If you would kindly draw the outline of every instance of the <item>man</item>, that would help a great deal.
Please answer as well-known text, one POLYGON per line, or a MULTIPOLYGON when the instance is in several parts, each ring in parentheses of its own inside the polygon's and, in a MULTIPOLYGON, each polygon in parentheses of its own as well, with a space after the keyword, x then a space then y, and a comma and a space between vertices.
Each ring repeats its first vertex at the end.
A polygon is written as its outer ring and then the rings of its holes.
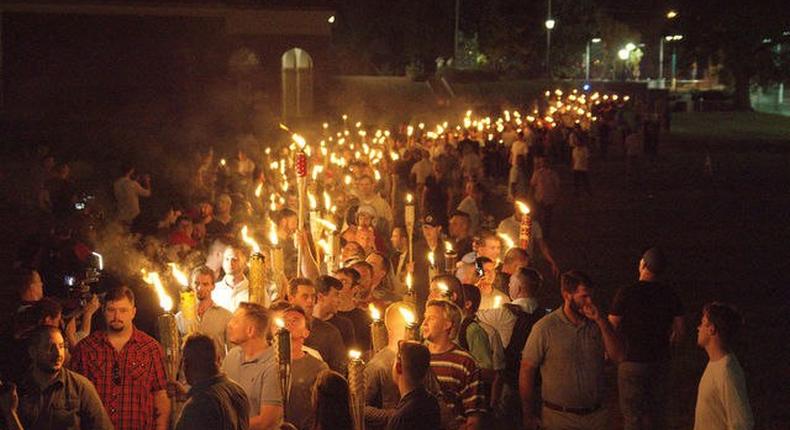
POLYGON ((356 341, 362 351, 368 351, 372 349, 371 342, 371 336, 369 328, 372 321, 368 312, 356 306, 354 299, 354 295, 356 287, 360 279, 359 273, 355 270, 351 268, 341 268, 334 273, 334 277, 342 282, 342 287, 338 295, 339 300, 337 314, 350 320, 354 326, 354 333, 356 341))
POLYGON ((471 236, 470 225, 470 216, 464 212, 458 211, 454 211, 450 216, 448 227, 448 233, 453 242, 453 248, 458 255, 462 256, 472 251, 473 240, 471 236))
POLYGON ((151 196, 151 191, 150 176, 143 177, 142 184, 136 180, 132 178, 135 172, 134 166, 129 165, 125 165, 122 170, 122 176, 115 181, 113 185, 113 190, 117 206, 117 220, 123 223, 131 224, 140 213, 139 201, 139 197, 147 197, 151 196))
POLYGON ((696 404, 694 430, 730 429, 735 430, 749 430, 753 428, 754 421, 748 397, 744 374, 737 358, 731 350, 731 344, 735 335, 742 324, 742 317, 732 306, 718 301, 704 305, 696 343, 708 353, 709 361, 700 381, 696 404))
POLYGON ((133 323, 136 312, 134 293, 127 287, 121 285, 106 292, 104 307, 104 316, 108 328, 104 331, 96 331, 80 342, 72 351, 70 366, 73 370, 85 376, 94 384, 115 428, 119 430, 167 430, 169 422, 171 404, 166 392, 167 377, 165 371, 163 349, 157 341, 136 328, 133 323))
POLYGON ((305 345, 317 350, 331 369, 343 374, 347 373, 346 364, 347 351, 344 347, 343 339, 339 330, 331 324, 312 317, 316 298, 316 290, 313 282, 305 278, 296 278, 289 281, 288 298, 289 303, 298 306, 304 310, 307 321, 307 327, 310 333, 305 340, 305 345))
POLYGON ((389 226, 393 226, 393 216, 392 211, 389 205, 375 190, 375 181, 368 175, 361 175, 356 181, 356 194, 359 199, 359 206, 366 205, 372 206, 376 213, 376 217, 383 221, 386 221, 386 225, 379 226, 379 231, 389 231, 389 226))
POLYGON ((387 430, 431 430, 440 428, 441 418, 439 404, 436 398, 426 390, 424 382, 426 375, 430 369, 431 355, 426 347, 416 342, 406 342, 400 345, 397 360, 392 372, 399 389, 401 397, 396 410, 389 422, 387 430))
POLYGON ((371 293, 372 299, 381 304, 388 304, 398 300, 402 296, 405 291, 402 291, 398 282, 391 275, 390 262, 384 254, 375 250, 367 256, 365 261, 370 264, 372 268, 371 287, 371 293))
POLYGON ((242 302, 227 325, 228 342, 238 345, 230 350, 222 363, 222 369, 230 379, 239 384, 247 395, 249 406, 249 428, 257 430, 273 429, 281 423, 283 415, 282 398, 280 393, 277 366, 274 349, 269 346, 267 339, 270 324, 268 312, 263 306, 254 303, 242 302))
POLYGON ((204 334, 192 334, 186 339, 183 349, 183 368, 187 383, 192 387, 188 394, 189 398, 183 406, 180 416, 175 425, 175 430, 190 430, 194 429, 217 430, 246 430, 249 426, 249 401, 242 387, 220 372, 220 359, 214 339, 204 334))
POLYGON ((282 247, 284 259, 284 270, 286 278, 289 279, 297 277, 298 251, 294 243, 294 238, 297 233, 298 227, 298 218, 296 212, 288 208, 284 208, 274 214, 272 218, 276 225, 277 236, 279 244, 282 247))
POLYGON ((384 313, 384 322, 387 332, 387 338, 388 344, 374 355, 365 368, 366 394, 365 420, 366 428, 377 429, 385 428, 400 400, 400 395, 397 384, 392 376, 392 369, 397 357, 398 346, 406 337, 406 322, 399 309, 404 308, 414 312, 413 307, 403 302, 396 302, 387 307, 384 313))
MULTIPOLYGON (((549 246, 544 237, 540 222, 537 219, 533 218, 529 236, 528 247, 525 249, 529 256, 535 257, 536 249, 540 251, 544 258, 551 268, 553 273, 558 274, 559 270, 549 246)), ((519 232, 522 215, 520 211, 516 209, 513 215, 501 221, 497 229, 497 233, 508 235, 511 239, 515 241, 519 240, 519 232)))
POLYGON ((224 252, 228 244, 223 238, 217 238, 212 241, 208 249, 205 262, 205 266, 209 267, 213 271, 215 280, 220 278, 222 275, 222 269, 224 257, 224 252))
POLYGON ((216 283, 214 291, 212 293, 212 298, 215 303, 231 312, 235 312, 241 302, 246 302, 249 298, 249 282, 244 273, 246 265, 246 254, 240 246, 236 245, 230 245, 225 248, 223 255, 223 262, 222 266, 225 276, 216 283))
POLYGON ((303 310, 297 306, 290 306, 283 311, 283 321, 291 336, 291 386, 287 405, 286 418, 288 422, 293 423, 299 430, 308 430, 312 428, 313 415, 311 399, 311 390, 317 375, 328 368, 327 364, 305 352, 304 342, 310 333, 307 327, 307 319, 303 310))
MULTIPOLYGON (((545 227, 546 237, 548 237, 552 225, 553 209, 559 197, 560 191, 560 184, 559 175, 550 165, 546 156, 539 156, 535 158, 535 169, 530 180, 530 185, 533 192, 533 197, 536 204, 535 210, 537 217, 545 227)), ((533 220, 533 230, 535 224, 533 220)), ((531 251, 529 255, 534 255, 531 251)))
POLYGON ((232 198, 227 194, 220 194, 217 198, 217 200, 212 218, 205 226, 206 234, 210 239, 219 238, 229 239, 233 236, 234 226, 232 215, 232 198))
POLYGON ((431 300, 426 305, 425 315, 421 328, 423 336, 431 353, 431 367, 438 379, 443 395, 453 404, 457 422, 467 425, 466 429, 479 429, 481 424, 481 417, 486 411, 486 399, 479 369, 471 355, 457 346, 453 341, 456 337, 460 327, 461 319, 461 312, 457 306, 446 300, 431 300))
POLYGON ((339 291, 344 287, 341 281, 328 275, 322 275, 316 280, 315 284, 317 295, 317 301, 314 307, 313 313, 313 317, 333 325, 340 331, 346 349, 356 348, 355 331, 354 326, 350 320, 338 314, 339 291))
POLYGON ((479 279, 475 284, 479 290, 481 296, 480 309, 489 309, 497 307, 510 301, 508 295, 493 287, 496 281, 497 270, 495 262, 488 258, 480 256, 475 260, 475 269, 479 279))
POLYGON ((500 418, 511 427, 521 428, 521 411, 518 381, 522 352, 534 323, 544 316, 547 312, 540 308, 536 296, 542 282, 542 278, 538 272, 529 268, 521 268, 509 278, 509 289, 512 302, 497 309, 480 310, 477 314, 480 321, 494 327, 500 335, 504 345, 505 369, 503 379, 502 402, 498 405, 500 418))
POLYGON ((408 270, 408 236, 405 227, 394 227, 392 231, 390 240, 392 249, 392 253, 390 257, 390 265, 392 266, 395 277, 402 283, 408 270))
POLYGON ((664 421, 670 366, 670 354, 671 344, 678 344, 683 337, 684 327, 684 310, 680 299, 672 289, 660 281, 666 265, 664 256, 658 248, 651 248, 644 253, 639 263, 639 281, 635 284, 622 288, 615 294, 608 319, 624 340, 626 359, 618 365, 618 391, 625 429, 661 429, 665 427, 664 421))
MULTIPOLYGON (((428 215, 423 218, 421 228, 422 234, 420 239, 414 245, 415 259, 414 276, 414 288, 417 298, 417 302, 421 307, 427 298, 428 294, 427 287, 430 282, 430 276, 431 271, 429 266, 428 255, 432 251, 437 266, 442 264, 444 259, 445 247, 444 241, 442 235, 442 226, 433 215, 428 215)), ((440 272, 437 268, 436 273, 440 272)))
POLYGON ((588 276, 580 271, 568 271, 561 276, 561 290, 563 306, 535 323, 530 333, 522 356, 519 380, 524 427, 532 430, 542 421, 542 428, 548 430, 573 428, 596 429, 608 429, 608 413, 602 404, 604 400, 604 364, 607 356, 615 362, 621 361, 623 355, 621 342, 606 318, 602 316, 592 299, 592 284, 588 276), (542 377, 541 394, 543 402, 541 421, 537 416, 533 403, 537 397, 535 379, 538 368, 542 377))
POLYGON ((39 326, 28 339, 28 354, 32 365, 22 377, 19 387, 15 388, 12 383, 4 392, 0 401, 8 429, 66 429, 112 429, 113 427, 96 390, 89 380, 77 373, 63 367, 66 356, 65 340, 59 328, 47 326, 39 326), (18 396, 18 403, 10 402, 10 398, 18 396))
POLYGON ((168 237, 168 246, 170 247, 179 253, 187 253, 199 243, 193 238, 194 226, 192 218, 186 215, 180 215, 177 220, 173 230, 168 237))
POLYGON ((372 299, 371 295, 373 283, 373 268, 371 264, 366 261, 354 261, 349 267, 354 270, 359 274, 359 279, 357 285, 357 287, 354 292, 355 296, 355 301, 358 306, 366 306, 372 299))
POLYGON ((42 279, 38 271, 30 268, 20 268, 13 274, 13 283, 17 289, 19 302, 15 310, 17 314, 29 308, 44 297, 44 287, 42 279))
POLYGON ((214 340, 220 359, 224 358, 228 348, 226 336, 226 327, 232 316, 231 312, 215 303, 212 298, 212 293, 215 288, 215 280, 213 270, 207 266, 200 266, 191 272, 191 284, 197 298, 197 302, 194 312, 196 320, 188 322, 184 317, 183 309, 175 315, 178 328, 182 336, 193 333, 203 333, 214 340))
POLYGON ((497 290, 508 293, 509 285, 509 278, 521 268, 530 266, 530 260, 528 255, 524 249, 516 247, 513 247, 506 251, 502 264, 496 268, 496 277, 494 282, 494 286, 497 290))

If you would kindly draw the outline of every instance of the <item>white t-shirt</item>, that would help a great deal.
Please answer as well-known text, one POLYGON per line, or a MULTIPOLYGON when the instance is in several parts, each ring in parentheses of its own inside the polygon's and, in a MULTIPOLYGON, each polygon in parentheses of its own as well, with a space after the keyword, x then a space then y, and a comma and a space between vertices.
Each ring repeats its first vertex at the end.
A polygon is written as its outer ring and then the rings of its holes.
POLYGON ((147 197, 151 195, 151 191, 143 187, 136 181, 125 176, 116 180, 113 185, 114 194, 117 204, 117 212, 118 220, 129 222, 135 219, 140 214, 139 201, 139 196, 147 197))
POLYGON ((708 362, 699 384, 695 413, 694 430, 749 430, 753 428, 754 422, 750 405, 743 371, 735 355, 731 353, 721 359, 714 362, 708 362))
POLYGON ((517 166, 517 158, 520 154, 526 156, 528 152, 528 145, 526 141, 521 139, 516 139, 513 143, 511 150, 511 155, 510 160, 511 166, 517 166))
POLYGON ((483 294, 481 291, 481 301, 479 306, 479 310, 495 309, 494 308, 498 301, 500 307, 505 304, 511 302, 508 296, 495 288, 494 287, 490 294, 483 294), (496 298, 499 297, 499 299, 496 298))
POLYGON ((432 174, 432 163, 426 158, 421 159, 421 160, 414 164, 411 170, 411 174, 415 175, 417 184, 425 184, 426 178, 432 174))
POLYGON ((246 277, 239 283, 232 285, 232 277, 226 276, 215 284, 215 288, 212 292, 212 299, 217 305, 226 309, 232 313, 235 312, 241 302, 249 302, 249 282, 246 277))

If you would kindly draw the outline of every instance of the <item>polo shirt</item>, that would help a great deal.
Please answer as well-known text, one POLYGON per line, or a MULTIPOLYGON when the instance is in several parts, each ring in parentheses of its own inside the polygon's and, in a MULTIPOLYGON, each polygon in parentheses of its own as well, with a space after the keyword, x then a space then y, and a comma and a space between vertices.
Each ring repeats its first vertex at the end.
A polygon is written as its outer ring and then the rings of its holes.
POLYGON ((541 394, 544 400, 564 407, 575 408, 590 408, 601 404, 604 396, 604 382, 605 348, 600 330, 594 322, 585 319, 578 325, 574 325, 567 317, 561 307, 540 320, 533 326, 522 354, 522 359, 539 368, 542 380, 541 394))
POLYGON ((270 405, 281 405, 282 403, 275 352, 274 348, 268 348, 260 354, 250 359, 245 358, 245 354, 239 345, 229 351, 222 364, 222 370, 228 377, 242 387, 248 398, 250 407, 248 416, 252 417, 260 415, 261 404, 270 405))
POLYGON ((228 349, 228 345, 226 337, 226 328, 228 323, 232 316, 231 311, 215 304, 207 309, 201 318, 196 312, 197 323, 197 327, 189 327, 190 323, 195 324, 183 318, 183 314, 180 310, 175 316, 178 329, 182 336, 197 332, 211 337, 214 341, 221 358, 224 357, 228 349))

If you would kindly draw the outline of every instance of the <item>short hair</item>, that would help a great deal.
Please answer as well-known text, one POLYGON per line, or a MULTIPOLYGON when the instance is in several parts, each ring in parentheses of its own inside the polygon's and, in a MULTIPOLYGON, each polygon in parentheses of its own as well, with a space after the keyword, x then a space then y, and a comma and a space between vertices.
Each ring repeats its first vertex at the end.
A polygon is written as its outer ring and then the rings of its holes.
POLYGON ((449 218, 458 217, 462 218, 469 222, 471 221, 471 218, 469 214, 463 211, 457 210, 456 210, 451 213, 450 214, 449 218))
POLYGON ((288 286, 288 293, 290 297, 296 294, 298 286, 302 285, 309 286, 315 288, 313 281, 307 278, 302 278, 298 277, 290 280, 288 286))
POLYGON ((510 264, 518 260, 529 260, 529 255, 525 249, 517 247, 513 247, 506 252, 503 260, 503 264, 510 264))
POLYGON ((374 180, 371 176, 367 174, 362 174, 364 175, 359 176, 356 181, 359 182, 363 180, 369 180, 372 182, 374 182, 374 180))
POLYGON ((269 311, 272 312, 282 312, 294 305, 284 300, 278 300, 274 302, 269 306, 269 311))
MULTIPOLYGON (((369 257, 373 255, 377 255, 377 256, 381 257, 383 270, 385 273, 389 273, 390 269, 390 261, 385 254, 379 251, 373 251, 367 256, 369 257)), ((372 269, 372 264, 371 267, 372 269)))
POLYGON ((541 274, 535 269, 526 267, 521 267, 518 271, 510 276, 515 276, 522 280, 521 285, 521 289, 527 292, 530 297, 535 297, 539 288, 542 286, 543 278, 541 274))
POLYGON ((192 270, 190 277, 190 281, 194 282, 198 276, 202 276, 204 275, 211 276, 212 282, 216 280, 214 271, 206 265, 201 265, 192 270))
POLYGON ((190 361, 190 365, 196 367, 206 370, 212 370, 217 371, 219 367, 219 361, 220 357, 216 343, 212 338, 204 334, 195 333, 189 335, 184 342, 183 351, 183 357, 189 355, 195 359, 190 361))
POLYGON ((571 270, 561 274, 561 290, 571 294, 575 293, 579 286, 582 285, 588 288, 593 288, 591 279, 588 275, 581 271, 577 270, 571 270))
MULTIPOLYGON (((372 273, 373 269, 372 265, 369 263, 365 261, 359 261, 352 264, 351 267, 358 266, 362 266, 364 267, 372 273)), ((360 276, 361 278, 361 273, 360 276)))
POLYGON ((666 258, 664 254, 660 248, 656 247, 652 247, 644 252, 642 256, 642 261, 644 261, 646 268, 652 273, 656 275, 663 273, 666 268, 666 258))
POLYGON ((330 293, 331 289, 340 290, 343 288, 342 282, 336 278, 328 275, 322 275, 318 277, 315 283, 316 291, 324 297, 330 293))
POLYGON ((224 250, 228 245, 227 240, 224 239, 220 237, 216 238, 214 238, 214 239, 211 243, 208 249, 208 254, 213 254, 213 253, 218 251, 219 249, 217 248, 221 248, 224 252, 224 250))
POLYGON ((283 208, 273 214, 272 218, 276 224, 279 224, 282 220, 293 217, 297 216, 296 212, 289 208, 283 208))
POLYGON ((423 381, 430 367, 431 359, 431 355, 427 347, 415 341, 407 341, 400 344, 398 353, 399 359, 403 373, 407 380, 412 384, 418 384, 423 381))
POLYGON ((192 218, 188 215, 180 215, 177 219, 175 224, 178 225, 182 223, 183 221, 187 221, 191 223, 193 222, 192 218))
POLYGON ((426 305, 426 309, 433 306, 441 308, 445 318, 451 321, 452 325, 450 332, 450 338, 455 338, 460 327, 462 316, 462 312, 456 304, 446 300, 429 300, 426 305))
POLYGON ((44 297, 35 303, 34 307, 40 322, 45 318, 55 318, 60 315, 62 315, 63 306, 57 301, 48 297, 44 297))
POLYGON ((316 377, 311 390, 311 395, 314 417, 314 422, 315 428, 330 429, 349 429, 353 428, 353 421, 351 411, 351 405, 350 390, 348 382, 341 374, 329 369, 325 369, 319 373, 316 377))
POLYGON ((453 303, 462 308, 464 304, 464 293, 461 284, 460 280, 455 276, 448 274, 440 274, 431 279, 431 283, 438 282, 444 283, 447 287, 452 297, 453 293, 457 299, 453 303))
POLYGON ((470 313, 474 314, 478 311, 481 301, 481 294, 479 288, 474 285, 468 284, 462 284, 461 286, 463 290, 464 296, 464 302, 471 302, 471 306, 470 313))
POLYGON ((715 327, 718 334, 725 344, 729 344, 732 340, 744 322, 743 318, 739 311, 732 305, 724 302, 711 302, 704 305, 703 309, 703 313, 711 324, 715 327))
POLYGON ((123 285, 119 285, 108 290, 105 296, 105 304, 115 301, 126 299, 130 301, 133 306, 135 303, 135 296, 133 291, 128 287, 123 285))
POLYGON ((500 241, 500 239, 494 231, 490 230, 481 230, 478 235, 475 242, 476 246, 485 246, 486 241, 490 239, 500 241))
POLYGON ((37 347, 44 339, 48 339, 53 333, 58 333, 63 336, 62 330, 58 327, 46 325, 40 325, 33 329, 26 338, 27 346, 32 347, 37 347))
POLYGON ((297 313, 301 315, 306 321, 307 319, 307 315, 303 308, 299 306, 295 305, 291 305, 281 310, 283 314, 291 312, 297 313))
POLYGON ((341 273, 347 276, 352 279, 352 284, 356 285, 359 281, 360 279, 360 275, 358 271, 350 267, 345 267, 339 269, 335 271, 335 274, 341 273))
POLYGON ((29 267, 24 267, 18 269, 14 271, 13 278, 13 283, 17 288, 17 290, 20 295, 26 292, 30 286, 34 275, 34 274, 38 272, 34 269, 29 267))
POLYGON ((268 332, 270 319, 269 311, 260 304, 248 302, 243 302, 239 304, 239 309, 243 309, 245 312, 245 316, 251 319, 256 328, 257 336, 261 337, 265 337, 268 332))

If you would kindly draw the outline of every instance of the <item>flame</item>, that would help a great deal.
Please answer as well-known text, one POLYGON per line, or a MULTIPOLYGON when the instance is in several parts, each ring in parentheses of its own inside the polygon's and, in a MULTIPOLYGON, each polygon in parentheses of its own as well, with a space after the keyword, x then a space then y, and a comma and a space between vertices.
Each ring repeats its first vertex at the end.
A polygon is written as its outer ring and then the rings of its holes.
POLYGON ((429 262, 431 266, 435 266, 435 259, 434 252, 432 251, 430 251, 427 257, 429 262))
POLYGON ((187 275, 182 271, 178 267, 175 263, 168 263, 169 268, 170 266, 172 276, 175 278, 178 283, 184 287, 189 287, 189 280, 187 275))
POLYGON ((501 238, 505 243, 505 246, 507 250, 511 249, 511 248, 515 247, 515 243, 512 238, 508 235, 504 233, 497 233, 497 236, 501 238))
POLYGON ((521 201, 516 201, 516 206, 517 204, 518 209, 522 214, 526 215, 530 213, 530 210, 527 204, 521 201))
POLYGON ((344 180, 344 184, 346 185, 350 185, 352 181, 352 179, 350 175, 345 175, 344 180))
POLYGON ((412 136, 414 131, 414 127, 410 125, 407 128, 407 136, 410 137, 412 136))
POLYGON ((380 181, 382 177, 379 171, 380 170, 374 169, 374 177, 376 181, 380 181))
POLYGON ((406 196, 406 203, 408 204, 412 204, 413 202, 413 195, 410 193, 409 192, 406 196))
POLYGON ((350 359, 353 360, 359 360, 361 357, 361 352, 358 350, 349 350, 349 352, 348 354, 350 359))
POLYGON ((452 252, 453 250, 453 246, 451 242, 449 241, 444 241, 445 247, 446 248, 446 252, 452 252))
POLYGON ((260 253, 260 248, 256 241, 252 237, 248 235, 248 228, 245 224, 241 230, 242 239, 244 243, 251 247, 253 253, 260 253))
POLYGON ((260 198, 263 188, 263 182, 260 182, 256 188, 254 193, 256 198, 260 198))
POLYGON ((493 308, 496 309, 500 308, 502 304, 502 297, 500 296, 495 296, 493 302, 493 308))
POLYGON ((293 134, 292 135, 292 140, 296 143, 300 150, 304 149, 306 145, 306 142, 305 138, 300 135, 296 133, 295 133, 293 134))
POLYGON ((226 158, 225 160, 224 158, 220 160, 220 165, 224 167, 227 163, 226 158))
POLYGON ((405 307, 401 306, 399 310, 405 321, 407 326, 412 326, 416 323, 416 319, 414 314, 412 311, 405 307))
POLYGON ((322 126, 324 129, 328 129, 329 125, 328 123, 324 122, 322 125, 322 126))
POLYGON ((165 312, 170 312, 173 308, 173 300, 167 293, 157 272, 146 272, 144 268, 142 271, 143 275, 143 281, 148 284, 153 286, 158 297, 160 306, 165 312))
POLYGON ((337 231, 337 226, 333 223, 327 220, 321 218, 317 218, 316 220, 317 222, 333 232, 337 231))
POLYGON ((331 202, 331 198, 328 192, 324 191, 323 194, 324 207, 326 211, 330 211, 332 206, 331 202))
POLYGON ((313 211, 317 209, 317 200, 315 196, 312 193, 308 192, 307 194, 309 205, 310 210, 313 211))
POLYGON ((377 321, 381 320, 381 312, 377 309, 373 303, 370 303, 368 307, 372 320, 377 321))
POLYGON ((332 247, 328 241, 323 238, 322 238, 317 241, 317 245, 323 250, 324 254, 329 255, 333 254, 332 253, 332 247))
POLYGON ((283 319, 284 318, 276 317, 278 318, 274 318, 274 323, 279 329, 285 328, 285 323, 283 319))
POLYGON ((448 295, 449 293, 449 287, 445 282, 441 281, 440 281, 438 282, 437 283, 437 287, 443 295, 448 295))
POLYGON ((407 272, 405 279, 407 290, 411 291, 413 287, 413 277, 411 272, 407 272))
POLYGON ((279 242, 277 231, 277 227, 275 223, 272 221, 270 223, 270 228, 268 238, 272 246, 278 246, 279 242))

